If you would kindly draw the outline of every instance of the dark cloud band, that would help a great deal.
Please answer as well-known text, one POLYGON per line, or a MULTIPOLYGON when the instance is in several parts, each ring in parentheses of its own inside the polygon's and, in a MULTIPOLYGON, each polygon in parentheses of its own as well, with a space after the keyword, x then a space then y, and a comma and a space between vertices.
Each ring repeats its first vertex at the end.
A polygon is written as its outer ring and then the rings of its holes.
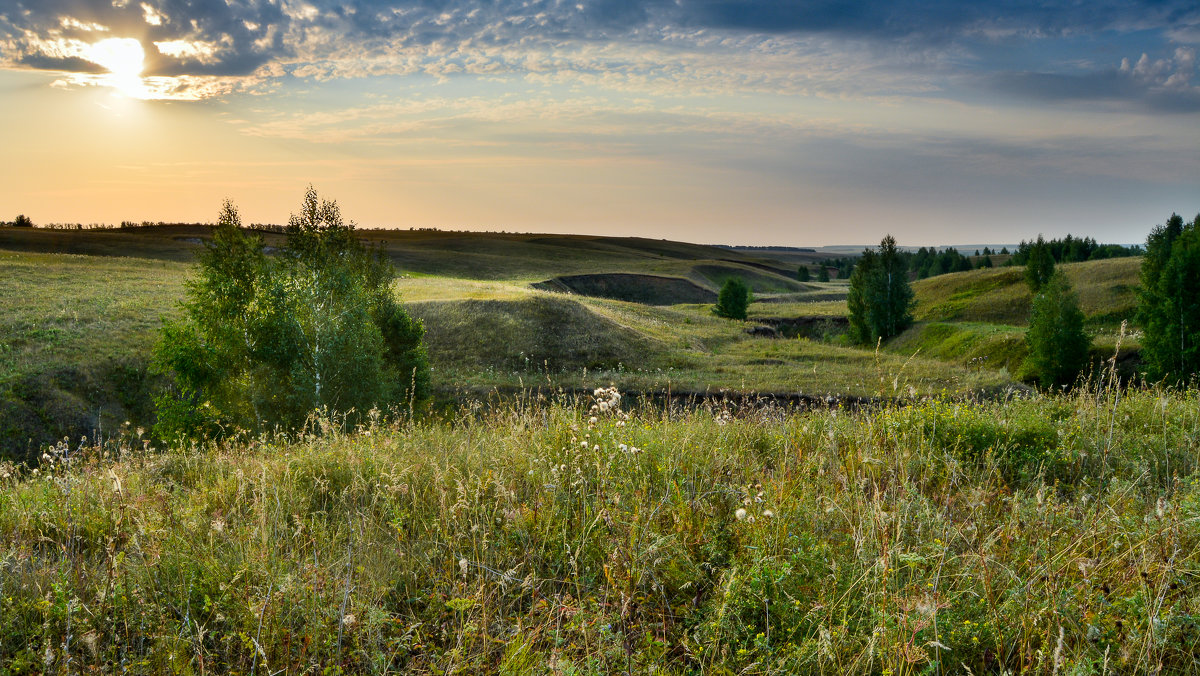
MULTIPOLYGON (((1040 40, 1084 33, 1139 32, 1158 35, 1155 47, 1164 48, 1170 35, 1200 34, 1200 14, 1189 0, 1078 3, 1074 0, 974 2, 862 0, 404 0, 10 0, 12 8, 0 11, 0 57, 22 67, 94 73, 97 66, 76 55, 44 49, 44 40, 94 40, 101 36, 138 38, 146 49, 146 76, 247 76, 270 64, 288 64, 298 73, 308 63, 406 52, 457 51, 458 56, 487 48, 534 51, 565 42, 656 44, 675 34, 698 35, 830 36, 895 47, 921 49, 954 45, 969 52, 972 44, 1002 40, 1040 40)), ((1191 111, 1195 88, 1161 86, 1113 70, 1086 73, 1022 72, 988 76, 996 92, 1047 100, 1142 98, 1168 108, 1191 111)))

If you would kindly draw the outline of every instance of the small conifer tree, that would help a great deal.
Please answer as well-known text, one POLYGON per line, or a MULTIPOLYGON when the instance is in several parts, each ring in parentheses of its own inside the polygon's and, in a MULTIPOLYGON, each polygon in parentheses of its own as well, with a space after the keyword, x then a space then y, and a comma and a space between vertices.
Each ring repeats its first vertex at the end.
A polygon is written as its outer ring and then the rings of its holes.
POLYGON ((907 265, 892 236, 888 235, 881 242, 877 250, 866 249, 856 264, 850 277, 850 286, 847 298, 850 325, 849 334, 853 341, 862 344, 872 344, 881 339, 887 339, 900 333, 912 324, 913 293, 909 283, 907 265))
POLYGON ((803 282, 809 282, 811 278, 809 270, 806 265, 802 265, 798 267, 797 277, 798 281, 803 282))
POLYGON ((1032 373, 1043 387, 1070 385, 1086 367, 1091 341, 1084 330, 1084 316, 1067 279, 1061 271, 1053 274, 1033 300, 1030 322, 1026 337, 1029 350, 1028 358, 1032 373))
POLYGON ((750 302, 750 289, 741 278, 733 277, 725 281, 719 293, 717 302, 713 310, 714 314, 721 317, 732 319, 745 320, 750 302))
POLYGON ((1053 255, 1043 237, 1040 234, 1031 247, 1025 273, 1027 283, 1034 294, 1038 293, 1044 284, 1046 284, 1054 273, 1055 263, 1053 255))

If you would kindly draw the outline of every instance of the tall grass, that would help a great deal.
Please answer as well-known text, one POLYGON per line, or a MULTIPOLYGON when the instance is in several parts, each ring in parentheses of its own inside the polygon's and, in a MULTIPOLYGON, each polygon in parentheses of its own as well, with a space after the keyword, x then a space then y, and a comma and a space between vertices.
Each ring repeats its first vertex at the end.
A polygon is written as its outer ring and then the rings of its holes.
POLYGON ((1194 391, 1094 389, 1064 396, 977 403, 941 399, 868 411, 674 410, 528 401, 453 418, 339 430, 332 422, 291 439, 258 439, 153 451, 133 433, 107 448, 58 447, 37 470, 0 467, 0 672, 360 673, 935 673, 1111 673, 1200 671, 1198 564, 1200 537, 1200 396, 1194 391))

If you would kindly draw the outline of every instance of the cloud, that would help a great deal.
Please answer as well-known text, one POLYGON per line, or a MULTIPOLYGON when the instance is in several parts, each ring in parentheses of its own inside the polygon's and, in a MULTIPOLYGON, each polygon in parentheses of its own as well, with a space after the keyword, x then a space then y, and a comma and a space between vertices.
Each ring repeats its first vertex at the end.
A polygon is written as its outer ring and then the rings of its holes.
MULTIPOLYGON (((1200 15, 1187 0, 1146 0, 1142 2, 1051 0, 1038 3, 1010 0, 989 3, 815 0, 294 0, 9 0, 16 6, 0 14, 0 63, 18 67, 87 74, 97 72, 98 64, 49 46, 70 41, 95 42, 101 36, 139 39, 145 50, 144 76, 163 78, 243 78, 248 85, 286 76, 321 79, 423 73, 437 77, 513 75, 632 89, 654 87, 697 92, 768 91, 805 94, 874 96, 935 91, 937 79, 953 68, 990 69, 977 50, 981 44, 1067 40, 1073 35, 1102 33, 1149 33, 1144 51, 1157 55, 1169 41, 1200 33, 1200 15)), ((1040 99, 1087 100, 1093 96, 1130 96, 1152 102, 1155 109, 1189 109, 1192 93, 1176 84, 1141 84, 1113 63, 1112 70, 1081 75, 1054 68, 996 75, 996 87, 1040 99)), ((1182 72, 1179 58, 1172 56, 1174 73, 1182 72)))
POLYGON ((288 19, 277 0, 247 0, 235 3, 222 0, 149 0, 145 2, 97 2, 90 0, 16 0, 15 7, 0 15, 0 60, 29 67, 74 72, 89 72, 77 67, 79 63, 61 61, 46 45, 64 41, 95 41, 98 34, 139 40, 146 50, 145 76, 237 76, 250 74, 265 64, 288 54, 288 48, 279 40, 277 27, 288 19), (196 58, 197 52, 183 49, 162 51, 151 48, 153 43, 220 45, 208 58, 196 58))
POLYGON ((1081 73, 1014 72, 998 74, 992 78, 992 84, 1000 91, 1035 100, 1054 102, 1071 101, 1122 102, 1139 104, 1151 110, 1170 113, 1200 113, 1200 86, 1191 84, 1195 75, 1196 55, 1194 48, 1180 46, 1169 58, 1152 59, 1145 53, 1135 60, 1124 58, 1117 68, 1081 73))

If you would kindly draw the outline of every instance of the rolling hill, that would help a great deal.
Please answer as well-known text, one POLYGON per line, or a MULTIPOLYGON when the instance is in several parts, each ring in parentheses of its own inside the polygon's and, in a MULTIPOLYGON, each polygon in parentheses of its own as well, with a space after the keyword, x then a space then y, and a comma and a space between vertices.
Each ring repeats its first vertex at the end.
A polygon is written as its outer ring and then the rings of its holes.
MULTIPOLYGON (((637 238, 416 231, 360 231, 398 265, 397 293, 425 323, 436 391, 444 400, 529 387, 589 388, 616 383, 628 392, 741 393, 861 397, 995 389, 1011 385, 1023 358, 1023 315, 1029 299, 1018 269, 993 269, 948 275, 916 283, 918 325, 878 353, 839 344, 846 281, 802 284, 784 275, 780 262, 715 247, 637 238), (723 280, 733 275, 745 277, 756 293, 749 323, 715 319, 709 304, 723 280)), ((148 427, 152 419, 152 396, 163 380, 150 369, 149 356, 161 318, 174 313, 194 266, 189 262, 210 232, 206 226, 165 226, 103 231, 49 231, 0 227, 0 447, 9 455, 21 456, 64 436, 112 432, 124 425, 148 427)), ((1119 314, 1131 309, 1137 264, 1133 259, 1064 266, 1080 291, 1094 331, 1110 331, 1119 314)), ((263 233, 271 247, 283 244, 278 233, 263 233)))

